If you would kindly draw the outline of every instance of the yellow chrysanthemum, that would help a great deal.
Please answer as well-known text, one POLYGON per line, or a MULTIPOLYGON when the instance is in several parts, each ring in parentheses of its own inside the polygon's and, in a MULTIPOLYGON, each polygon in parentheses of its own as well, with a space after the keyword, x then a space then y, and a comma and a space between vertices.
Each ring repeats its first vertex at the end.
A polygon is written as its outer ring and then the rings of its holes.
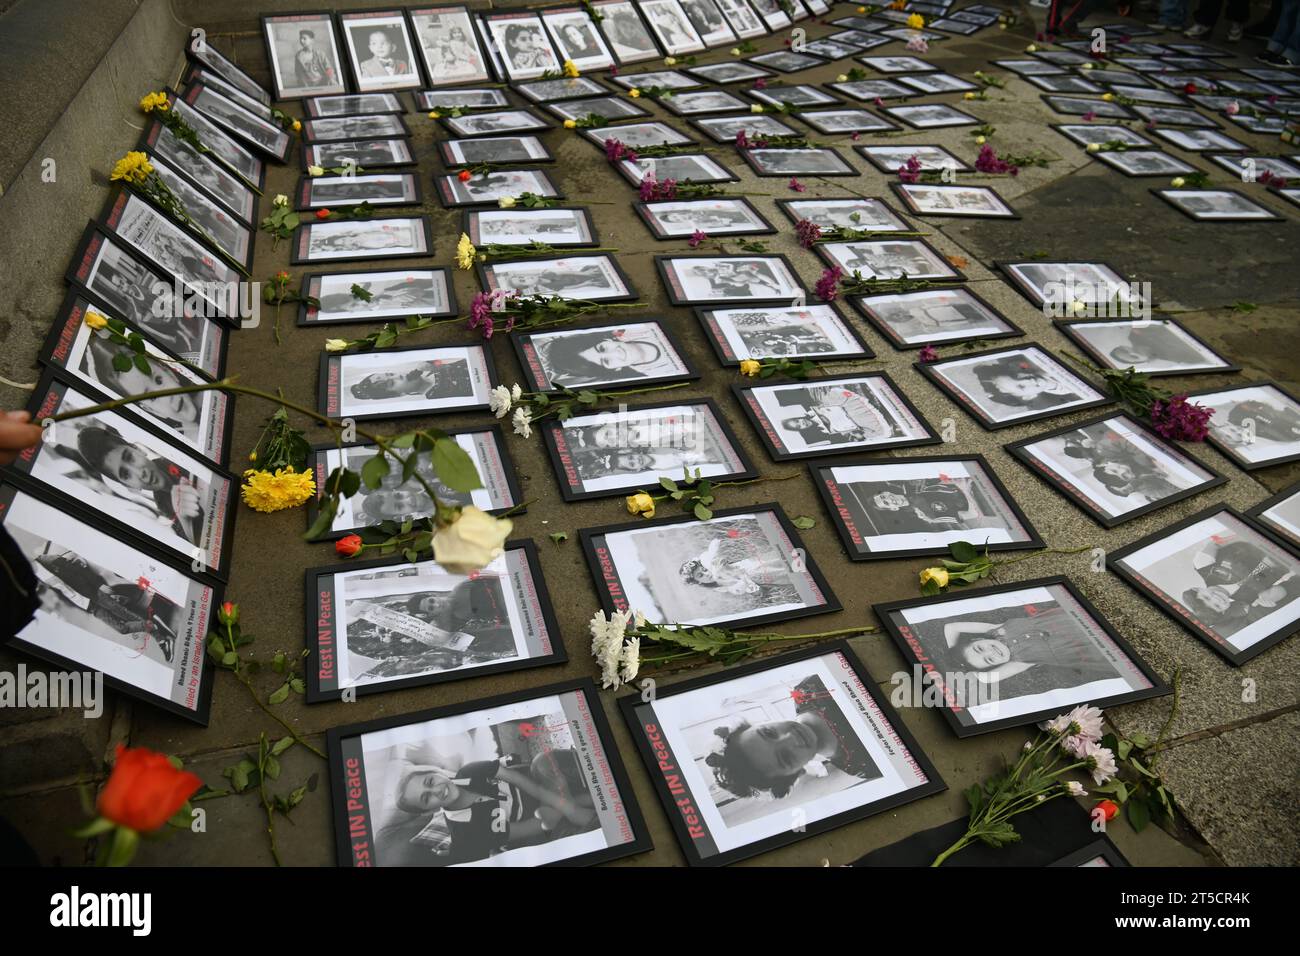
POLYGON ((564 75, 570 78, 576 78, 581 74, 575 63, 571 60, 565 60, 562 66, 564 75))
POLYGON ((458 242, 456 250, 456 262, 460 269, 467 270, 471 269, 476 261, 477 251, 466 233, 462 233, 458 242))
POLYGON ((913 29, 922 29, 925 25, 925 21, 923 16, 919 14, 913 13, 907 18, 907 26, 913 29))
POLYGON ((161 92, 151 92, 141 99, 139 105, 142 111, 148 114, 156 111, 163 112, 167 111, 169 107, 168 99, 165 93, 161 92))
POLYGON ((244 472, 241 493, 246 504, 256 511, 268 513, 299 506, 311 499, 317 493, 312 471, 298 472, 292 469, 279 469, 273 475, 270 471, 249 469, 244 472))
POLYGON ((130 151, 115 163, 110 178, 115 181, 119 180, 137 184, 143 184, 155 170, 145 153, 138 151, 130 151))

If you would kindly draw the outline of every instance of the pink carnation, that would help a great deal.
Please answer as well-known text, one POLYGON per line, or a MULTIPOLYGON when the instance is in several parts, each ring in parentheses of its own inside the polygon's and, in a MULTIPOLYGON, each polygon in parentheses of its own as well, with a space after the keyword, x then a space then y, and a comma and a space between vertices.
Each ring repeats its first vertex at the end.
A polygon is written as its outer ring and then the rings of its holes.
POLYGON ((1208 425, 1214 413, 1212 409, 1201 405, 1187 402, 1187 395, 1178 395, 1166 400, 1157 400, 1151 405, 1150 416, 1153 427, 1161 436, 1173 440, 1195 442, 1204 441, 1208 435, 1208 425))
POLYGON ((801 219, 796 222, 795 229, 796 235, 800 245, 807 249, 811 249, 815 243, 822 235, 822 229, 817 223, 807 219, 801 219))
POLYGON ((835 299, 838 293, 840 280, 844 272, 837 266, 830 266, 824 270, 822 274, 815 284, 814 291, 817 297, 824 301, 831 301, 835 299))

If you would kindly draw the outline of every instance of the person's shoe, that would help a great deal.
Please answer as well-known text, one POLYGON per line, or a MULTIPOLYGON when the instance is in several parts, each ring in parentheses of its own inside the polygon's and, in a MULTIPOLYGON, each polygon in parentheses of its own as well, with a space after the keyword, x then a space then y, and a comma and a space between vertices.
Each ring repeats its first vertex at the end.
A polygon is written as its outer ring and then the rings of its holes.
POLYGON ((1184 31, 1184 36, 1193 39, 1203 37, 1211 32, 1211 28, 1199 23, 1194 23, 1191 27, 1184 31))
POLYGON ((1242 39, 1244 31, 1244 26, 1242 23, 1230 22, 1226 38, 1227 42, 1237 42, 1242 39))
POLYGON ((1254 57, 1257 61, 1266 64, 1270 66, 1284 68, 1289 62, 1285 57, 1278 53, 1266 51, 1254 57))

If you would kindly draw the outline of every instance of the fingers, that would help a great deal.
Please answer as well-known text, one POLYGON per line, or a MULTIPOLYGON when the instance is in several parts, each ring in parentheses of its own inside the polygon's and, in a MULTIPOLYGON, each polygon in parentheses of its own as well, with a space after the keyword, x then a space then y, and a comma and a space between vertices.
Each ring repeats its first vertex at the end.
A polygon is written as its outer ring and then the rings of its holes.
POLYGON ((0 464, 10 464, 22 450, 38 444, 42 436, 41 426, 30 423, 30 414, 25 411, 0 413, 0 464))

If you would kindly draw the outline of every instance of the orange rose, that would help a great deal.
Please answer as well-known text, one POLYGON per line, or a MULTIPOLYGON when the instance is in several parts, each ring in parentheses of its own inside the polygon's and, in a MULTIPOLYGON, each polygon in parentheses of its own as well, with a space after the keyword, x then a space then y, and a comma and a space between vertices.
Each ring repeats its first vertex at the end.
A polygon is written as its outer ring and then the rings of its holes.
POLYGON ((165 755, 143 748, 128 749, 118 744, 114 767, 97 803, 97 810, 101 816, 120 826, 139 832, 152 832, 163 826, 203 784, 195 774, 175 768, 165 755))
POLYGON ((363 542, 359 535, 354 534, 350 534, 336 541, 335 546, 336 554, 345 557, 350 557, 355 555, 361 551, 363 547, 363 542))
POLYGON ((1093 812, 1094 817, 1099 811, 1107 822, 1113 819, 1119 813, 1119 806, 1114 802, 1107 799, 1098 802, 1095 806, 1093 812))

